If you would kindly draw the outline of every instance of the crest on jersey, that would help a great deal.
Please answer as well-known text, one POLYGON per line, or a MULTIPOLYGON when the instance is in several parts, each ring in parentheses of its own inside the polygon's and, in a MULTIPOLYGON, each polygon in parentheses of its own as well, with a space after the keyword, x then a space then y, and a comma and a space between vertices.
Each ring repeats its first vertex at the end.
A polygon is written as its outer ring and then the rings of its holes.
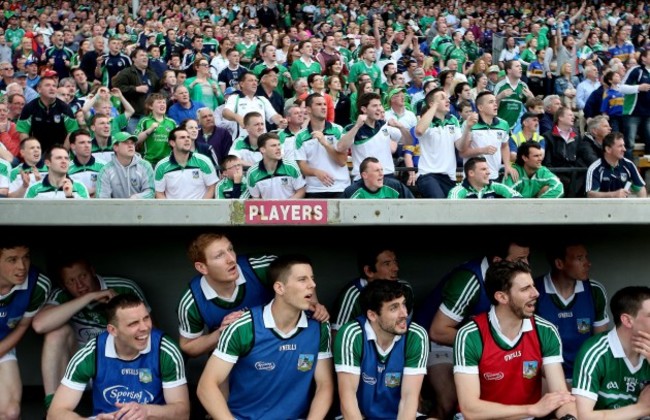
POLYGON ((577 328, 579 333, 582 334, 589 334, 591 331, 591 322, 589 318, 580 318, 578 319, 577 320, 577 328))
POLYGON ((401 379, 402 373, 400 372, 387 372, 385 375, 385 386, 389 388, 393 388, 397 387, 401 385, 401 379))
POLYGON ((57 115, 54 115, 53 118, 54 122, 58 124, 59 123, 61 122, 61 117, 58 113, 57 115))
POLYGON ((193 169, 192 174, 193 179, 199 179, 199 170, 194 170, 193 169))
POLYGON ((298 370, 304 372, 311 370, 313 368, 314 360, 315 358, 313 354, 300 354, 298 358, 298 362, 297 367, 298 370))
POLYGON ((142 383, 149 383, 153 381, 151 370, 146 368, 142 368, 138 370, 139 380, 142 383))
POLYGON ((538 368, 538 361, 524 361, 523 366, 523 374, 524 378, 531 379, 537 376, 538 368))

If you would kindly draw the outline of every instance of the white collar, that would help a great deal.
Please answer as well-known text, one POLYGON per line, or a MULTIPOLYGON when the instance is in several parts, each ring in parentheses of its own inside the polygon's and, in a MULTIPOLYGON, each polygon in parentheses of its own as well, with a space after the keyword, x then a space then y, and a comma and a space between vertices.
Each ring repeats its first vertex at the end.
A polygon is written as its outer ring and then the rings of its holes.
MULTIPOLYGON (((108 334, 106 342, 104 351, 105 357, 123 360, 118 355, 115 346, 114 336, 108 334)), ((143 354, 148 354, 151 350, 151 332, 148 338, 148 342, 146 347, 143 351, 139 352, 138 356, 132 359, 133 360, 143 354)))
POLYGON ((515 338, 511 340, 505 336, 502 332, 497 315, 496 314, 495 307, 496 306, 492 305, 488 314, 488 318, 489 322, 495 330, 500 339, 510 346, 510 347, 514 347, 519 340, 522 334, 532 330, 532 324, 529 318, 523 319, 522 326, 519 332, 515 338))
POLYGON ((263 308, 263 320, 265 328, 274 330, 275 332, 283 338, 290 338, 296 333, 299 328, 303 328, 303 329, 308 327, 308 321, 305 312, 301 311, 300 317, 294 329, 285 334, 277 328, 275 321, 272 314, 271 307, 273 300, 263 308))
POLYGON ((572 302, 576 294, 585 291, 584 285, 583 281, 576 281, 572 295, 566 299, 558 293, 556 288, 552 280, 550 272, 544 277, 544 286, 546 294, 555 294, 565 307, 572 302))
POLYGON ((369 320, 366 320, 364 327, 365 333, 366 331, 367 340, 371 340, 375 342, 375 346, 380 355, 385 356, 389 354, 392 350, 396 342, 397 342, 403 337, 400 335, 396 335, 393 339, 393 341, 387 350, 384 351, 379 345, 377 341, 377 336, 369 320))
POLYGON ((211 300, 215 298, 218 298, 229 301, 229 299, 233 299, 237 294, 237 290, 239 285, 246 283, 246 280, 239 266, 237 266, 238 273, 239 275, 235 283, 236 286, 232 297, 228 298, 220 296, 218 294, 211 286, 205 276, 201 276, 200 285, 201 289, 204 295, 207 300, 211 300))
POLYGON ((0 295, 0 298, 3 298, 12 294, 14 291, 27 290, 29 285, 29 279, 27 274, 25 280, 22 284, 16 285, 13 286, 6 295, 0 295))

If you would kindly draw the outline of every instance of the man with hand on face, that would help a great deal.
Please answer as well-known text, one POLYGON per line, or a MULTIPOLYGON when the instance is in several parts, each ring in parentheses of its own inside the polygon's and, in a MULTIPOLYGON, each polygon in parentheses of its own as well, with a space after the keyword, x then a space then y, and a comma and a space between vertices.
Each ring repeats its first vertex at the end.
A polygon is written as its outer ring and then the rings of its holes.
POLYGON ((534 314, 539 293, 534 286, 529 266, 522 262, 499 261, 488 268, 486 275, 486 290, 492 306, 488 312, 481 313, 459 330, 454 343, 454 379, 457 390, 460 410, 464 416, 475 419, 544 417, 550 414, 562 420, 576 420, 575 398, 568 392, 564 378, 561 340, 557 329, 549 322, 534 314), (545 380, 548 392, 542 395, 542 376, 545 380))
POLYGON ((122 294, 112 298, 106 305, 107 330, 78 351, 69 363, 66 373, 54 396, 47 418, 53 420, 79 418, 74 412, 88 383, 92 380, 93 414, 96 420, 159 418, 173 420, 189 419, 190 406, 183 359, 180 351, 175 342, 160 330, 153 328, 148 309, 139 297, 129 294, 122 294))
POLYGON ((218 345, 207 362, 197 389, 197 395, 212 418, 235 418, 250 419, 273 418, 296 418, 325 419, 333 399, 334 381, 331 369, 330 330, 328 322, 321 322, 308 318, 305 312, 311 307, 316 287, 311 263, 308 258, 300 255, 287 255, 278 258, 269 265, 269 278, 273 283, 274 299, 266 306, 255 306, 226 328, 221 335, 218 345), (230 378, 229 396, 223 395, 219 387, 230 378), (315 393, 310 398, 310 388, 315 385, 315 393))
POLYGON ((83 183, 71 180, 67 174, 70 164, 70 159, 68 151, 61 145, 56 144, 45 154, 45 164, 48 169, 48 174, 27 189, 24 198, 41 199, 58 199, 89 198, 88 191, 83 183))
POLYGON ((428 348, 427 332, 419 325, 409 322, 404 286, 396 281, 378 279, 369 284, 361 292, 360 299, 363 315, 343 325, 336 337, 334 345, 335 368, 337 373, 342 414, 347 419, 375 418, 410 419, 416 418, 421 385, 426 371, 426 363, 428 348))

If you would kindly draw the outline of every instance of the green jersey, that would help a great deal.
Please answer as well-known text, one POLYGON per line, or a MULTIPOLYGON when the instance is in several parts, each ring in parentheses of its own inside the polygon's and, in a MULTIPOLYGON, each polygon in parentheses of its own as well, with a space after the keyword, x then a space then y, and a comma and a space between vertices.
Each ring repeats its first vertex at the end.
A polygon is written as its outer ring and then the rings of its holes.
POLYGON ((345 64, 349 66, 350 61, 352 60, 353 56, 352 52, 348 49, 342 47, 338 47, 337 50, 341 55, 345 62, 345 64))
POLYGON ((502 92, 511 88, 512 93, 508 96, 502 98, 499 102, 498 117, 506 121, 511 129, 513 129, 519 119, 525 104, 527 97, 523 92, 527 87, 526 83, 519 80, 516 86, 513 87, 508 81, 507 77, 496 84, 494 91, 494 95, 497 96, 502 92))
POLYGON ((464 65, 467 60, 468 62, 468 56, 466 52, 462 46, 457 46, 453 43, 448 44, 444 51, 443 57, 445 62, 450 59, 455 59, 458 64, 458 69, 462 70, 464 65))
POLYGON ((236 45, 235 48, 240 54, 243 57, 248 58, 250 62, 254 59, 255 53, 257 47, 257 43, 252 43, 248 45, 242 42, 236 45))
MULTIPOLYGON (((476 322, 469 322, 458 331, 454 345, 454 372, 473 374, 478 374, 484 344, 476 322)), ((555 325, 534 314, 534 319, 544 365, 555 363, 562 363, 562 349, 560 337, 555 325)), ((488 314, 491 336, 498 346, 506 352, 516 347, 525 334, 533 332, 533 325, 529 319, 524 319, 519 336, 511 340, 504 336, 495 322, 497 316, 493 306, 488 314)))
POLYGON ((15 29, 7 28, 5 32, 6 41, 11 44, 12 49, 16 50, 20 45, 22 41, 26 34, 23 28, 18 27, 15 29))
POLYGON ((395 199, 402 198, 399 191, 387 185, 384 185, 376 191, 372 192, 366 188, 362 187, 356 190, 349 198, 352 199, 395 199))
MULTIPOLYGON (((179 328, 181 336, 191 339, 201 336, 206 326, 205 322, 201 315, 189 285, 181 297, 177 311, 179 322, 179 328)), ((227 310, 235 308, 241 304, 246 294, 246 280, 240 270, 240 277, 237 282, 237 287, 233 294, 233 299, 225 299, 214 293, 214 296, 206 296, 210 301, 220 308, 227 310)), ((269 265, 276 257, 272 255, 249 255, 248 260, 255 273, 260 282, 271 289, 271 284, 267 277, 267 270, 269 265)), ((204 278, 200 280, 209 288, 209 286, 204 278)))
POLYGON ((513 189, 503 184, 493 181, 479 190, 476 189, 465 180, 450 190, 448 197, 450 199, 483 199, 506 198, 521 198, 521 195, 513 189))
MULTIPOLYGON (((70 320, 71 325, 75 333, 76 340, 80 345, 84 345, 90 340, 97 336, 106 329, 107 321, 105 311, 105 304, 98 302, 91 302, 78 312, 74 314, 70 320)), ((113 290, 117 295, 125 294, 129 294, 137 296, 144 302, 148 309, 150 309, 143 292, 137 284, 133 281, 128 279, 116 277, 106 277, 96 276, 100 289, 98 290, 113 290)), ((72 295, 63 288, 55 288, 45 304, 57 306, 64 304, 74 299, 72 295)))
POLYGON ((636 403, 643 387, 643 382, 650 378, 650 362, 641 356, 638 362, 635 366, 626 356, 616 328, 589 338, 582 346, 578 354, 574 368, 572 393, 596 401, 594 410, 605 410, 621 408, 636 403))
MULTIPOLYGON (((366 328, 368 340, 374 340, 376 345, 376 336, 369 331, 375 331, 368 325, 369 321, 363 326, 355 319, 343 325, 335 338, 334 347, 334 362, 337 371, 347 372, 359 375, 361 371, 361 365, 364 354, 363 350, 364 346, 362 328, 366 328)), ((395 337, 395 341, 406 339, 406 345, 404 361, 404 373, 412 375, 424 375, 426 371, 426 365, 429 349, 428 333, 418 324, 410 322, 406 335, 395 337)), ((386 363, 392 352, 385 352, 377 347, 375 354, 380 363, 386 363)))
POLYGON ((220 199, 241 199, 250 197, 247 191, 247 183, 245 175, 242 179, 241 183, 236 185, 233 180, 226 177, 222 178, 216 185, 215 198, 220 199), (239 192, 237 194, 237 188, 239 192))
MULTIPOLYGON (((40 182, 33 183, 26 191, 24 198, 33 199, 67 199, 66 195, 62 188, 50 184, 49 177, 45 176, 40 182)), ((73 198, 78 198, 85 199, 89 198, 88 191, 84 184, 76 181, 72 181, 72 194, 73 198)))
POLYGON ((510 187, 519 193, 525 198, 559 198, 563 196, 564 192, 563 185, 557 176, 546 167, 542 166, 531 176, 528 175, 525 169, 521 166, 514 164, 513 166, 517 171, 520 177, 516 183, 510 176, 506 177, 503 182, 506 186, 510 187), (540 195, 541 188, 547 188, 545 192, 540 195))
POLYGON ((357 83, 358 80, 361 74, 368 74, 373 82, 373 87, 377 89, 381 87, 381 71, 376 63, 372 63, 369 67, 364 60, 361 60, 352 65, 349 76, 348 81, 351 83, 357 83))
POLYGON ((302 57, 293 62, 290 69, 291 79, 295 81, 301 78, 307 78, 311 73, 322 74, 322 69, 320 63, 316 61, 305 62, 302 57))
MULTIPOLYGON (((255 338, 252 313, 248 310, 239 319, 228 326, 221 335, 215 353, 225 356, 226 359, 234 363, 241 356, 248 354, 255 344, 255 338)), ((328 322, 324 322, 320 324, 321 331, 319 351, 318 359, 331 358, 331 353, 330 345, 331 341, 330 327, 328 322)), ((296 330, 290 336, 282 336, 283 339, 289 339, 298 334, 307 326, 307 315, 302 311, 300 317, 296 330)), ((270 309, 270 303, 264 307, 264 323, 267 328, 274 328, 276 325, 268 325, 266 320, 273 320, 270 309)), ((279 331, 275 331, 275 335, 279 335, 279 331)))
MULTIPOLYGON (((108 356, 108 354, 117 355, 113 341, 112 348, 101 349, 97 349, 97 340, 91 340, 74 355, 69 364, 61 383, 69 388, 84 392, 87 384, 95 377, 98 351, 106 352, 108 358, 117 356, 108 356)), ((178 346, 169 336, 163 335, 160 347, 159 355, 160 362, 159 366, 163 388, 171 388, 186 383, 183 357, 178 346)), ((109 346, 109 340, 105 346, 109 346)))
POLYGON ((171 149, 168 142, 169 134, 177 125, 175 121, 165 116, 160 120, 156 120, 152 115, 148 115, 140 120, 134 134, 137 136, 142 132, 148 129, 152 124, 157 123, 157 127, 144 141, 144 159, 148 161, 153 167, 162 159, 171 153, 171 149))

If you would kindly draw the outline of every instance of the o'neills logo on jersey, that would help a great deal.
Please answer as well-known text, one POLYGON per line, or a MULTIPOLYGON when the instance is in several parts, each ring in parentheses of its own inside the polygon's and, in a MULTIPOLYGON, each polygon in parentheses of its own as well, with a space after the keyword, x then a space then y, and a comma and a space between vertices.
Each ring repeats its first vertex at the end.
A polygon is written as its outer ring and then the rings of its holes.
POLYGON ((255 366, 256 370, 261 371, 270 371, 274 370, 276 366, 275 363, 271 362, 262 362, 260 361, 255 363, 255 366))
POLYGON ((521 351, 515 351, 515 352, 508 354, 504 356, 504 361, 509 361, 515 358, 521 357, 521 351))
POLYGON ((571 318, 573 317, 573 313, 570 311, 566 312, 559 312, 558 314, 558 318, 562 319, 565 318, 571 318))
POLYGON ((129 402, 136 402, 140 404, 148 404, 154 400, 154 396, 149 392, 145 390, 132 391, 127 386, 121 385, 115 385, 104 390, 103 395, 104 398, 107 403, 113 405, 118 402, 122 403, 129 402))
POLYGON ((282 345, 279 347, 279 351, 293 351, 297 349, 297 345, 295 344, 285 344, 287 345, 282 345))
POLYGON ((365 373, 362 373, 362 379, 364 383, 374 386, 377 382, 377 379, 373 377, 369 376, 365 373))
POLYGON ((487 372, 483 374, 484 379, 488 381, 497 381, 502 380, 505 376, 503 372, 491 373, 492 372, 487 372))

